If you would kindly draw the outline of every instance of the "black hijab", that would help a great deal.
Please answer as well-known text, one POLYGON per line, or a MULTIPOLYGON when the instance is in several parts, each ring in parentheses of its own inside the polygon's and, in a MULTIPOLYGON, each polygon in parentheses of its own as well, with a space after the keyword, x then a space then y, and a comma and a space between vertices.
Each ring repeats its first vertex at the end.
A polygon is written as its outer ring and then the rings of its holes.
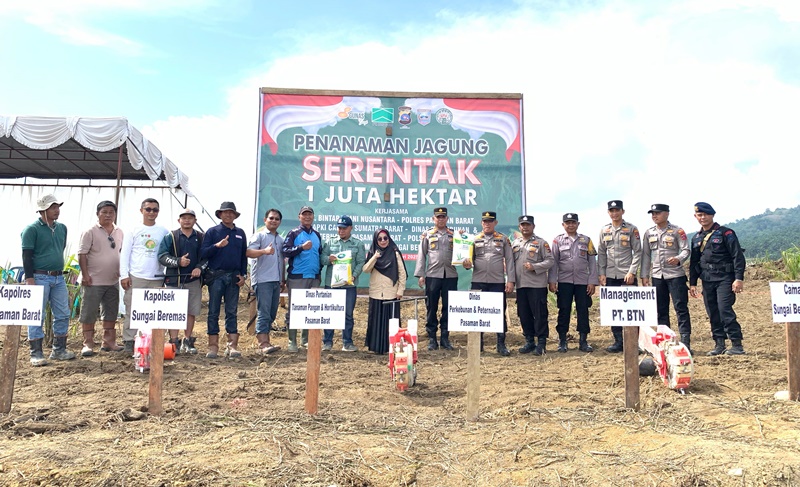
MULTIPOLYGON (((366 257, 368 262, 378 250, 382 253, 377 260, 375 267, 380 273, 391 279, 393 284, 397 283, 399 276, 399 268, 396 255, 399 255, 402 262, 402 255, 386 229, 379 229, 373 235, 372 245, 366 257), (383 250, 378 244, 378 237, 382 232, 389 238, 389 245, 383 250)), ((405 266, 402 266, 402 271, 406 274, 405 266)))

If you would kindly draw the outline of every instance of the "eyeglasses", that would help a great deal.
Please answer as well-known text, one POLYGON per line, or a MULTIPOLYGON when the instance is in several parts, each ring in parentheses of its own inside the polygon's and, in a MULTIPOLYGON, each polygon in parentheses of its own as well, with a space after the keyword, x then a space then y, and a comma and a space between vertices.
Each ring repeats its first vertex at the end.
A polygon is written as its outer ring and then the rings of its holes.
POLYGON ((161 210, 158 208, 146 207, 141 209, 148 213, 155 212, 153 213, 157 213, 161 210))
POLYGON ((378 238, 377 236, 377 241, 381 242, 382 241, 388 241, 389 239, 388 237, 384 236, 379 236, 378 238))
POLYGON ((268 217, 267 220, 276 221, 280 221, 281 219, 282 218, 272 217, 268 217))
POLYGON ((107 236, 108 240, 112 249, 115 249, 116 245, 114 238, 111 236, 107 236))

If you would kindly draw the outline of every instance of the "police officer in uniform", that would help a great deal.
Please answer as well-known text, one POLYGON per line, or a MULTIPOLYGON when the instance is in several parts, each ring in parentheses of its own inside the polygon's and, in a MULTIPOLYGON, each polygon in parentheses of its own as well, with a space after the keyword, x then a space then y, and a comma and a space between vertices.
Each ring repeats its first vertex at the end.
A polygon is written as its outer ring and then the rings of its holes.
POLYGON ((454 349, 449 341, 448 322, 448 292, 457 289, 458 274, 452 263, 453 241, 453 230, 447 227, 448 216, 447 207, 439 207, 434 209, 433 215, 434 227, 423 233, 419 248, 414 275, 419 278, 419 286, 425 289, 427 306, 426 329, 429 339, 428 350, 437 350, 440 344, 442 348, 449 350, 454 349), (441 318, 437 320, 437 314, 440 297, 442 302, 441 318), (436 340, 437 326, 441 328, 440 342, 436 340))
MULTIPOLYGON (((509 239, 504 234, 494 231, 497 224, 496 212, 486 210, 482 215, 482 232, 476 235, 473 245, 473 259, 468 258, 463 261, 464 268, 468 270, 474 268, 471 289, 487 292, 493 292, 508 293, 513 292, 516 280, 514 260, 509 239)), ((506 306, 505 294, 503 304, 504 320, 503 333, 497 333, 497 352, 503 356, 509 356, 510 353, 505 344, 505 335, 507 331, 506 306)))
MULTIPOLYGON (((636 275, 640 264, 642 247, 638 227, 622 219, 625 212, 622 200, 612 200, 607 203, 608 213, 611 219, 611 223, 607 224, 601 229, 598 247, 598 277, 600 285, 612 287, 637 285, 636 275)), ((611 329, 615 342, 605 350, 611 353, 618 353, 623 351, 623 336, 622 327, 612 325, 611 329)))
POLYGON ((574 299, 577 316, 577 330, 579 334, 579 350, 592 353, 593 347, 587 343, 590 330, 588 311, 595 288, 598 283, 596 257, 597 253, 589 236, 577 233, 579 218, 576 213, 563 214, 562 223, 565 233, 558 236, 553 241, 552 250, 555 263, 549 272, 549 291, 557 294, 558 319, 556 329, 559 335, 558 352, 567 353, 567 336, 572 308, 572 303, 574 299))
POLYGON ((680 227, 669 222, 669 206, 665 204, 653 204, 648 212, 656 225, 646 230, 643 236, 643 250, 641 264, 641 277, 644 286, 652 286, 656 288, 657 314, 657 323, 669 326, 669 302, 671 296, 678 323, 678 329, 682 341, 690 351, 691 321, 688 309, 688 295, 687 278, 683 265, 690 256, 690 249, 685 231, 680 227))
POLYGON ((714 357, 723 353, 731 355, 741 355, 745 353, 742 344, 742 330, 732 306, 736 300, 735 295, 743 290, 743 284, 745 265, 743 250, 734 231, 714 222, 715 211, 709 203, 699 202, 694 207, 696 219, 702 227, 693 238, 691 246, 690 273, 690 293, 692 297, 698 297, 697 286, 698 277, 703 280, 703 297, 708 316, 711 323, 712 336, 715 342, 715 348, 707 354, 714 357), (726 351, 726 338, 731 340, 731 348, 726 351))
POLYGON ((549 333, 547 301, 548 285, 547 281, 548 277, 547 272, 554 264, 554 259, 547 241, 533 233, 535 228, 533 216, 528 215, 519 216, 519 228, 521 235, 512 242, 512 250, 516 275, 517 299, 518 314, 526 341, 525 345, 519 349, 520 354, 530 353, 539 356, 546 352, 546 341, 549 333))

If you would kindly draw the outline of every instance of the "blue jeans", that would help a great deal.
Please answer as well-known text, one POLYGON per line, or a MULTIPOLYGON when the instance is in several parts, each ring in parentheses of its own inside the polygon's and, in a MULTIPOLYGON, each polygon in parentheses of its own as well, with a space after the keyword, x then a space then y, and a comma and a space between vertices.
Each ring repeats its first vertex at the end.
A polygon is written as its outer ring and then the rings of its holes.
POLYGON ((44 338, 44 331, 43 327, 46 305, 49 300, 53 317, 53 332, 54 336, 67 336, 69 327, 70 307, 68 291, 63 276, 52 276, 41 274, 34 274, 35 284, 43 286, 42 322, 42 326, 28 326, 28 340, 34 340, 44 338))
POLYGON ((254 285, 257 300, 258 312, 256 326, 256 334, 268 334, 271 330, 272 324, 276 318, 280 295, 280 282, 276 281, 261 282, 254 285))
POLYGON ((231 271, 216 278, 211 284, 209 291, 207 330, 208 335, 219 335, 219 319, 223 297, 225 302, 225 329, 228 334, 238 334, 237 319, 237 311, 239 296, 239 286, 237 286, 237 271, 231 271))
MULTIPOLYGON (((342 333, 342 339, 343 345, 353 344, 352 335, 353 335, 354 321, 353 314, 357 297, 357 288, 353 286, 338 288, 346 291, 345 316, 345 327, 342 333)), ((323 343, 332 345, 333 341, 334 330, 329 330, 325 329, 323 337, 323 343)), ((331 289, 328 285, 325 289, 331 289)))

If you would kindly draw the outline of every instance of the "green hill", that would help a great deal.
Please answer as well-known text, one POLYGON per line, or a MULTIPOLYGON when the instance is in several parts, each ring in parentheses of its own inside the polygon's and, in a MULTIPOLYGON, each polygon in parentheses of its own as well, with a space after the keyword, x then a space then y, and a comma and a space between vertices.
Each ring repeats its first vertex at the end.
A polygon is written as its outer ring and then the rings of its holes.
POLYGON ((791 248, 796 245, 800 247, 800 206, 788 209, 779 208, 772 211, 767 209, 764 213, 730 223, 724 225, 734 230, 739 237, 740 242, 745 251, 745 255, 748 259, 767 256, 773 259, 780 258, 781 251, 791 248))

